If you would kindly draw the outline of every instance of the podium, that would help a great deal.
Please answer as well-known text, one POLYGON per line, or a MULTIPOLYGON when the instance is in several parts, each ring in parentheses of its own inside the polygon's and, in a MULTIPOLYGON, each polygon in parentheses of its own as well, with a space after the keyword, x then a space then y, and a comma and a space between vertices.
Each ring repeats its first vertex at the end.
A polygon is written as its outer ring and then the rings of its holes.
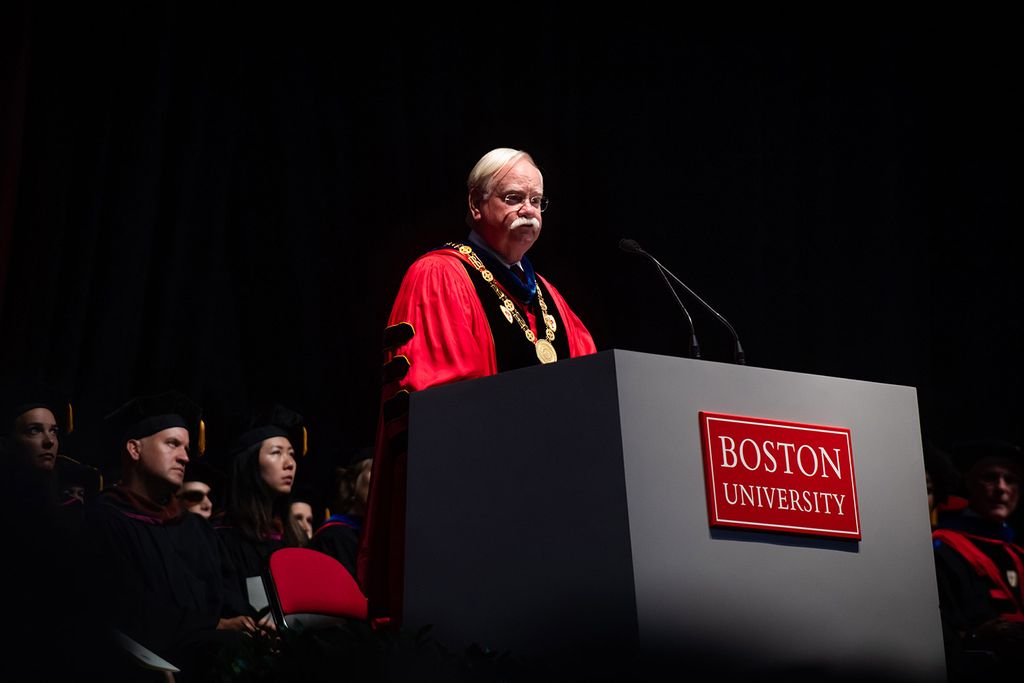
POLYGON ((413 393, 410 406, 404 607, 406 626, 431 626, 435 638, 454 650, 474 643, 494 651, 543 656, 580 647, 632 647, 651 652, 698 654, 712 670, 718 662, 744 661, 757 670, 879 674, 898 680, 946 680, 915 388, 617 350, 413 393), (699 421, 700 410, 850 428, 862 538, 849 540, 710 526, 699 421))

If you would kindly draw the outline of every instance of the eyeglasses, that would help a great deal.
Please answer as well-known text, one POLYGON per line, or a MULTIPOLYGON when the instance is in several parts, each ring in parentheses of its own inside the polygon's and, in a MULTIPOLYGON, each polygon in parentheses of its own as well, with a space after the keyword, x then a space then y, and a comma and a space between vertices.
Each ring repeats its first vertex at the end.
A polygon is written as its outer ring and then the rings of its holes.
POLYGON ((506 205, 513 207, 518 207, 524 204, 528 200, 531 206, 543 213, 548 206, 549 201, 548 197, 542 195, 538 195, 527 197, 524 193, 518 192, 509 192, 500 197, 506 205))
POLYGON ((198 490, 191 490, 178 494, 178 497, 189 503, 194 504, 200 503, 203 499, 208 497, 208 493, 198 490))

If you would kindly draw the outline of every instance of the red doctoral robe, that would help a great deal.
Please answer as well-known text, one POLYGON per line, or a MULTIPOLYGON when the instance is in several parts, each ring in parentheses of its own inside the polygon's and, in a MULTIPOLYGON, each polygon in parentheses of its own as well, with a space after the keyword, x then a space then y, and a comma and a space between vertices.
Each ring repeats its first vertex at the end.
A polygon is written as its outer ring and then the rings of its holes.
MULTIPOLYGON (((447 248, 429 252, 415 261, 406 273, 392 309, 384 337, 384 381, 367 516, 358 559, 358 579, 369 600, 371 617, 390 619, 400 624, 404 535, 407 413, 409 393, 433 386, 492 375, 528 363, 540 363, 521 328, 513 321, 508 328, 500 315, 500 300, 465 254, 447 248)), ((548 309, 554 308, 557 324, 555 348, 561 347, 560 358, 581 356, 597 352, 590 333, 553 286, 537 275, 548 309)), ((512 277, 478 248, 473 248, 495 275, 494 282, 514 303, 534 334, 544 339, 543 319, 538 333, 536 295, 525 305, 521 290, 509 285, 512 277)))

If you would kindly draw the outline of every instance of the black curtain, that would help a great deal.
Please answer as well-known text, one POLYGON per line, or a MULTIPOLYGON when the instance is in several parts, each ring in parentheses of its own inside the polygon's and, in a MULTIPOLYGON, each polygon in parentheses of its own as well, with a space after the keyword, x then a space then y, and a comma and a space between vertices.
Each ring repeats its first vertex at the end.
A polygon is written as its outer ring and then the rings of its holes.
MULTIPOLYGON (((616 249, 620 237, 635 238, 733 323, 752 365, 918 387, 925 433, 940 444, 985 433, 1021 441, 1021 305, 1010 163, 1020 158, 1010 29, 954 27, 957 37, 876 29, 856 32, 687 31, 653 17, 582 24, 546 18, 488 39, 479 22, 368 23, 299 7, 263 13, 241 5, 214 2, 198 11, 171 2, 130 8, 8 6, 4 23, 3 208, 0 212, 1 361, 5 370, 28 370, 67 389, 86 434, 105 412, 137 393, 177 387, 213 414, 276 399, 308 415, 313 450, 350 453, 372 441, 377 410, 381 333, 404 269, 420 252, 465 234, 465 175, 480 155, 497 145, 527 149, 542 167, 551 204, 532 261, 567 297, 604 348, 685 356, 689 337, 682 316, 651 264, 616 249)), ((732 351, 724 327, 690 301, 705 359, 728 362, 732 351)))

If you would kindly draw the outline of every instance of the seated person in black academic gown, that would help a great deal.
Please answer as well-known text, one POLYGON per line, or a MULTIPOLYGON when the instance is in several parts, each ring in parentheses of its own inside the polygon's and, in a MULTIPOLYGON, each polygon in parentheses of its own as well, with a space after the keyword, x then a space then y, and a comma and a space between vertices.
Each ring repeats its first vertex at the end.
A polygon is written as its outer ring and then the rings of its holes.
MULTIPOLYGON (((260 585, 256 578, 261 577, 270 553, 281 547, 300 545, 295 526, 289 522, 290 495, 298 467, 294 444, 303 445, 303 420, 301 415, 281 406, 275 406, 266 413, 246 420, 227 450, 228 461, 223 468, 228 474, 227 494, 224 513, 211 521, 219 537, 222 555, 235 571, 234 581, 240 593, 249 597, 249 615, 258 617, 263 605, 254 605, 249 589, 251 578, 256 586, 260 585)), ((270 620, 263 615, 261 624, 269 626, 270 620)))
POLYGON ((81 573, 80 514, 70 514, 60 503, 60 485, 56 469, 62 428, 67 425, 67 412, 60 409, 65 403, 52 396, 47 389, 23 378, 5 378, 0 389, 0 469, 4 486, 0 499, 0 518, 5 521, 4 575, 9 588, 3 606, 15 619, 4 638, 8 651, 18 656, 0 658, 0 679, 17 680, 6 672, 10 668, 19 674, 30 668, 34 678, 61 677, 66 670, 83 669, 90 645, 82 636, 88 622, 88 611, 84 603, 90 588, 81 573), (51 644, 54 640, 66 643, 60 661, 54 658, 51 644))
POLYGON ((62 437, 71 431, 70 404, 37 388, 28 389, 22 388, 4 396, 3 419, 7 432, 0 435, 0 450, 9 494, 2 503, 11 507, 11 511, 2 511, 4 518, 11 519, 12 512, 21 523, 17 529, 30 533, 50 536, 60 546, 75 545, 82 520, 86 496, 98 494, 100 477, 96 469, 61 453, 62 437))
POLYGON ((107 417, 111 439, 120 451, 122 481, 106 490, 87 506, 85 526, 92 555, 93 577, 103 601, 106 623, 180 668, 186 677, 209 666, 218 646, 233 642, 242 632, 253 633, 258 629, 252 618, 241 614, 245 607, 235 585, 225 580, 225 571, 214 532, 204 520, 182 509, 175 495, 180 486, 189 460, 190 433, 199 423, 199 408, 182 394, 173 392, 134 399, 107 417))
POLYGON ((223 484, 223 477, 216 469, 205 462, 205 458, 192 458, 186 468, 185 477, 177 496, 183 508, 206 519, 210 520, 214 513, 214 498, 219 495, 223 484))
POLYGON ((65 403, 34 389, 17 388, 4 396, 4 404, 1 409, 4 431, 0 433, 0 458, 6 490, 0 502, 0 518, 9 521, 8 543, 16 547, 25 544, 36 548, 31 554, 38 556, 48 555, 64 563, 73 564, 77 555, 78 533, 82 519, 82 501, 65 498, 62 494, 66 482, 85 482, 88 478, 77 472, 96 471, 59 454, 60 438, 69 423, 68 412, 59 408, 65 403))
POLYGON ((933 536, 941 613, 948 664, 953 677, 983 677, 989 674, 1016 672, 1018 677, 1024 666, 1024 548, 1014 540, 1014 530, 1008 522, 1019 504, 1021 481, 1024 476, 1024 456, 1016 445, 996 440, 985 440, 957 445, 953 452, 954 463, 963 474, 968 500, 966 509, 942 513, 933 536))
POLYGON ((19 519, 40 530, 55 523, 60 508, 59 485, 55 470, 58 456, 61 427, 58 423, 56 403, 37 389, 19 385, 4 388, 4 404, 2 408, 3 429, 0 433, 0 455, 8 489, 4 502, 17 509, 19 519))
POLYGON ((356 561, 360 536, 362 531, 368 496, 372 459, 365 458, 348 467, 337 467, 335 474, 335 489, 333 498, 330 503, 331 516, 319 527, 308 547, 334 557, 345 566, 354 577, 356 576, 356 561))

